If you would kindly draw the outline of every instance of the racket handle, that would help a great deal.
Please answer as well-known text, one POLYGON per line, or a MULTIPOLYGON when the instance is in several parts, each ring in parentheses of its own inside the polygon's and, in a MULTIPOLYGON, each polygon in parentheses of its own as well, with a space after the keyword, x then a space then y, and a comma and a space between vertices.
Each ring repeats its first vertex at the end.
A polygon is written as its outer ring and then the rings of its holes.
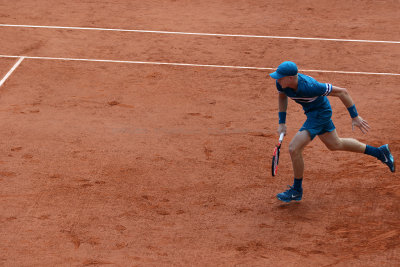
POLYGON ((281 133, 279 139, 279 143, 281 143, 284 137, 284 133, 281 133))

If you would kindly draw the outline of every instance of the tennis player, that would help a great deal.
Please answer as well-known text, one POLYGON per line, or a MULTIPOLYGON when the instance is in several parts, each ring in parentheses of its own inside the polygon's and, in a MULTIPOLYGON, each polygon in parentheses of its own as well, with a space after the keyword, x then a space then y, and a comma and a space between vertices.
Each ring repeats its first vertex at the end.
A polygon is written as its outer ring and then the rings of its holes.
POLYGON ((369 146, 351 138, 340 138, 337 133, 331 118, 332 114, 332 110, 327 96, 331 96, 338 97, 343 103, 347 109, 352 119, 352 127, 358 127, 363 133, 367 133, 370 127, 367 122, 358 115, 355 105, 347 90, 327 83, 320 83, 313 78, 303 74, 299 73, 296 64, 290 61, 286 61, 279 65, 276 71, 269 75, 276 80, 276 86, 279 93, 278 97, 279 101, 279 122, 278 133, 286 133, 286 113, 289 97, 302 106, 307 118, 303 125, 291 141, 289 147, 289 151, 292 162, 294 174, 294 184, 286 191, 278 194, 277 198, 282 201, 287 202, 294 200, 298 201, 302 199, 303 190, 302 185, 304 167, 304 163, 302 153, 305 148, 317 135, 328 149, 334 151, 336 150, 363 153, 373 156, 388 166, 391 172, 395 172, 395 166, 394 159, 389 149, 388 144, 378 147, 369 146))

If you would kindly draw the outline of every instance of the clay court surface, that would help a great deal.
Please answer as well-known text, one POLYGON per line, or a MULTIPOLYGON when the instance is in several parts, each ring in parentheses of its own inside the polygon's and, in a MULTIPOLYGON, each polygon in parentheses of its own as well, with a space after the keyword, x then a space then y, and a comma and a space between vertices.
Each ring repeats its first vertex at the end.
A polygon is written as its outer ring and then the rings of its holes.
POLYGON ((304 151, 306 164, 303 201, 284 205, 274 197, 293 181, 288 144, 305 119, 300 106, 289 100, 288 117, 288 133, 283 145, 278 175, 273 178, 270 173, 271 156, 277 140, 277 94, 273 79, 266 77, 273 70, 176 65, 138 64, 115 61, 133 61, 274 68, 287 59, 296 62, 301 70, 325 70, 329 72, 303 72, 321 81, 348 88, 361 116, 369 122, 371 129, 367 135, 352 130, 350 116, 340 100, 329 97, 334 111, 333 119, 340 136, 354 138, 376 147, 389 142, 394 158, 400 163, 400 108, 400 63, 399 1, 286 1, 205 0, 145 1, 4 1, 0 2, 0 24, 78 27, 179 32, 301 37, 387 41, 382 42, 288 39, 69 29, 0 26, 0 62, 0 80, 6 75, 21 56, 27 56, 0 88, 0 266, 398 266, 400 259, 400 176, 375 159, 366 155, 329 151, 317 137, 304 151), (85 61, 52 59, 48 58, 89 59, 85 61))

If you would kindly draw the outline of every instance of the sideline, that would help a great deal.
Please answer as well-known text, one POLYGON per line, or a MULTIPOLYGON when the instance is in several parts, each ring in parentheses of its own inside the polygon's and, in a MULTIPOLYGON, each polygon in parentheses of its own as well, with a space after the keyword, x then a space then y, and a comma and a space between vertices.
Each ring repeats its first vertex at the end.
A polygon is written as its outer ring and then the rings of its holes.
POLYGON ((146 30, 122 29, 105 28, 85 27, 78 27, 56 26, 51 26, 29 25, 0 24, 0 27, 9 27, 32 28, 57 29, 78 30, 88 30, 105 31, 128 32, 149 33, 168 34, 191 35, 206 36, 229 37, 257 38, 278 39, 308 40, 323 41, 348 42, 373 43, 396 44, 400 44, 400 41, 393 41, 371 40, 343 39, 333 38, 327 38, 305 37, 276 36, 249 35, 237 34, 226 34, 204 33, 181 32, 167 31, 146 30))
POLYGON ((15 70, 21 63, 24 59, 25 57, 23 56, 21 57, 19 57, 19 59, 10 70, 4 77, 0 82, 0 88, 3 85, 8 78, 15 70))

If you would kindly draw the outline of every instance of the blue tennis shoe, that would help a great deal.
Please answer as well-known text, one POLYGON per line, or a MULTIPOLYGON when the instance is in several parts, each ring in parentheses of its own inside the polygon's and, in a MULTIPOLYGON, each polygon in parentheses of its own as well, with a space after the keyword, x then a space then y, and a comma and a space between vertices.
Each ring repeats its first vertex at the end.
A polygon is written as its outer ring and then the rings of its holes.
POLYGON ((289 186, 289 188, 287 191, 277 194, 277 198, 282 201, 287 202, 289 202, 293 200, 298 201, 300 201, 302 198, 303 190, 299 191, 295 190, 293 186, 289 186))
POLYGON ((391 171, 391 172, 395 172, 395 164, 394 159, 389 149, 389 147, 387 143, 386 145, 380 146, 378 149, 381 151, 382 155, 381 161, 388 166, 391 171))

